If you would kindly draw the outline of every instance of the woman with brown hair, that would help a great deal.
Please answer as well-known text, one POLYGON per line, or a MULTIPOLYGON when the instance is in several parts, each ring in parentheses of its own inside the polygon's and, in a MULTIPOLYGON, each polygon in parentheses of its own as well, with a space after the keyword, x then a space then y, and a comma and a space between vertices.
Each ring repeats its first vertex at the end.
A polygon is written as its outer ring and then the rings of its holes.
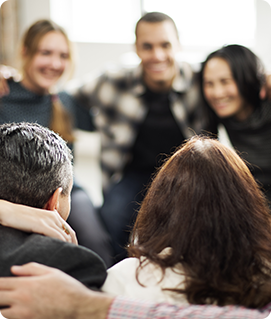
POLYGON ((124 295, 137 298, 178 303, 230 305, 241 305, 251 308, 260 308, 271 301, 271 218, 266 200, 246 165, 236 153, 216 140, 203 137, 194 137, 181 147, 161 168, 154 179, 141 206, 134 228, 130 246, 128 248, 131 258, 126 259, 109 269, 107 279, 102 290, 117 295, 124 295))
POLYGON ((72 102, 67 103, 69 96, 61 97, 62 101, 55 93, 57 84, 63 76, 71 71, 72 65, 72 53, 71 44, 64 30, 53 22, 49 20, 40 20, 30 26, 23 36, 20 50, 21 72, 21 81, 15 81, 11 78, 8 83, 9 89, 9 94, 1 98, 0 119, 0 123, 13 122, 18 122, 24 120, 36 122, 53 130, 60 134, 67 142, 72 143, 74 139, 72 131, 72 124, 73 117, 72 102))

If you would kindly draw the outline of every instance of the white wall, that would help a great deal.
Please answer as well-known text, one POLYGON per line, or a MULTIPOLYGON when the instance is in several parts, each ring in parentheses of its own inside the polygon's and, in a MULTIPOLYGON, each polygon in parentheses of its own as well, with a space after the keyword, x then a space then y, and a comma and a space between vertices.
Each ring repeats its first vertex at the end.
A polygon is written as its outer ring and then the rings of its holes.
MULTIPOLYGON (((112 44, 90 43, 76 43, 78 55, 78 59, 74 77, 79 78, 83 75, 91 71, 104 68, 109 63, 119 63, 119 57, 124 54, 133 50, 133 45, 125 44, 112 44)), ((269 4, 265 0, 255 0, 255 14, 257 18, 257 26, 255 36, 256 38, 255 47, 251 48, 263 59, 269 70, 271 70, 271 9, 269 4)), ((40 18, 50 18, 50 0, 18 0, 19 4, 19 16, 20 32, 22 33, 31 23, 40 18)), ((198 48, 189 48, 183 47, 183 52, 185 56, 200 58, 209 52, 202 48, 200 52, 198 48)))
POLYGON ((117 44, 95 43, 75 43, 76 55, 76 67, 74 75, 75 78, 79 78, 83 75, 89 72, 100 70, 105 68, 111 64, 119 63, 120 57, 124 54, 128 52, 133 51, 133 45, 129 44, 117 44))
POLYGON ((50 9, 49 0, 18 0, 18 5, 19 15, 18 13, 20 29, 19 27, 20 36, 28 27, 31 24, 36 20, 43 18, 50 18, 50 9))
POLYGON ((268 0, 269 4, 265 1, 261 0, 256 0, 256 12, 257 26, 255 35, 256 41, 255 46, 253 49, 256 54, 262 59, 265 65, 269 72, 271 71, 271 6, 270 8, 271 1, 268 0))
MULTIPOLYGON (((132 50, 133 50, 133 45, 126 44, 122 44, 80 43, 75 43, 77 55, 76 67, 74 75, 75 78, 79 78, 83 75, 94 70, 98 70, 105 67, 106 64, 111 63, 118 63, 121 55, 132 50)), ((19 16, 19 31, 21 36, 26 29, 35 21, 42 18, 50 18, 50 0, 18 0, 19 16)))

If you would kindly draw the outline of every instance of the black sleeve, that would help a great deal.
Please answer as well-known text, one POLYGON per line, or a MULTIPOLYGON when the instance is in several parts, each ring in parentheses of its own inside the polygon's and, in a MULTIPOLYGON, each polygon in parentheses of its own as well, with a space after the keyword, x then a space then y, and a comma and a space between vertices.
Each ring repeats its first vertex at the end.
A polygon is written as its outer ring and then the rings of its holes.
POLYGON ((74 122, 74 126, 79 129, 87 131, 94 131, 95 129, 93 121, 93 116, 89 108, 86 107, 84 101, 82 101, 78 98, 69 94, 68 93, 63 91, 58 94, 59 97, 62 103, 67 110, 72 114, 74 122))
POLYGON ((8 276, 12 275, 9 268, 13 265, 22 265, 31 262, 35 262, 59 269, 78 280, 91 289, 98 290, 103 284, 107 276, 105 264, 101 258, 95 253, 84 247, 69 243, 64 242, 60 240, 47 237, 37 234, 31 234, 27 233, 0 225, 0 240, 1 244, 0 249, 0 276, 8 276))
POLYGON ((84 247, 66 243, 62 243, 59 247, 48 259, 46 263, 48 266, 55 267, 63 271, 81 282, 88 287, 95 290, 99 289, 103 284, 106 278, 106 268, 104 263, 100 257, 95 253, 88 249, 84 247))

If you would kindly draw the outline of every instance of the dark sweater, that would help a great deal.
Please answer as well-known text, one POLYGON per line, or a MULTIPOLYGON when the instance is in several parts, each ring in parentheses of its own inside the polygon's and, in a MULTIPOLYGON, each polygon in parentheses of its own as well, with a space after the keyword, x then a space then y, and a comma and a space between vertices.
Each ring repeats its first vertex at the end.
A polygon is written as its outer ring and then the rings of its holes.
MULTIPOLYGON (((9 81, 10 94, 0 99, 0 124, 11 122, 19 122, 23 121, 30 122, 35 122, 45 127, 49 127, 52 110, 52 102, 50 94, 44 95, 39 95, 25 88, 18 82, 9 81)), ((90 130, 91 128, 89 112, 78 104, 76 102, 70 95, 65 92, 62 92, 58 94, 61 101, 66 110, 70 113, 73 119, 75 127, 85 130, 90 130)))
POLYGON ((240 122, 231 118, 220 120, 225 127, 229 136, 231 143, 241 157, 248 162, 248 166, 255 178, 263 188, 270 202, 271 202, 271 101, 266 101, 258 108, 251 115, 247 120, 240 122))
POLYGON ((24 232, 0 225, 0 276, 11 276, 10 267, 13 265, 21 265, 30 262, 36 262, 59 269, 78 280, 88 287, 97 290, 102 286, 106 278, 106 269, 104 263, 98 255, 86 248, 37 234, 29 233, 24 232))

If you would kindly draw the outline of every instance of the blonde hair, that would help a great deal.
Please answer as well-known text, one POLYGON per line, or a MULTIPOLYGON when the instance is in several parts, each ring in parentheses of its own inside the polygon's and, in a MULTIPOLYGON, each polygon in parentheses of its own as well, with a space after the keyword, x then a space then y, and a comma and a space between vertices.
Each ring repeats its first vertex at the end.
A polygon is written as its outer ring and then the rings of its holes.
POLYGON ((74 69, 73 56, 74 54, 72 45, 64 29, 51 20, 46 19, 42 19, 37 21, 28 28, 24 34, 22 39, 21 46, 21 56, 23 53, 24 57, 21 65, 22 73, 25 74, 25 71, 29 66, 35 54, 37 53, 39 44, 42 38, 48 33, 54 31, 62 34, 67 42, 69 53, 70 68, 69 72, 71 76, 74 69))
MULTIPOLYGON (((46 19, 42 19, 37 21, 28 28, 24 35, 22 39, 21 48, 21 55, 23 55, 22 64, 21 66, 23 77, 26 73, 26 71, 30 65, 33 58, 37 52, 39 44, 42 38, 48 33, 54 31, 62 34, 64 37, 67 43, 69 51, 69 60, 70 64, 69 71, 64 72, 66 76, 71 76, 74 68, 73 57, 73 50, 72 45, 64 29, 52 21, 46 19)), ((49 128, 57 133, 65 140, 71 143, 74 141, 74 138, 72 130, 72 119, 69 113, 65 108, 60 100, 56 95, 52 95, 52 114, 50 123, 49 128)))

